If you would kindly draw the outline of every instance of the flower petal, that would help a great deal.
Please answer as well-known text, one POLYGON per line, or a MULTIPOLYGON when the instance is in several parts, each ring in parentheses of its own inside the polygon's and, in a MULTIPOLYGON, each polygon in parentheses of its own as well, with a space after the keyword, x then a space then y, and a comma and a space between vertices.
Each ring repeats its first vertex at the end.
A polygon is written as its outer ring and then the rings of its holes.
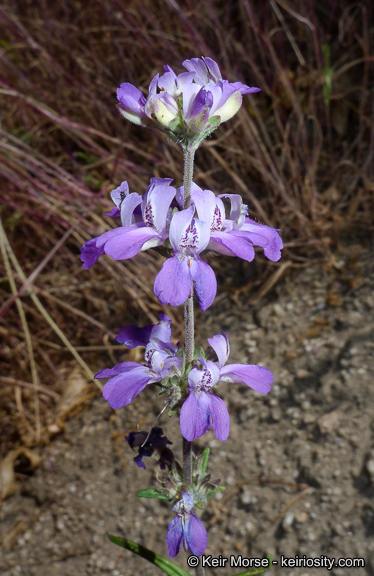
POLYGON ((221 369, 221 373, 220 380, 223 381, 237 383, 244 383, 256 391, 262 394, 266 394, 270 391, 272 383, 274 379, 271 371, 264 367, 254 365, 238 364, 232 364, 226 366, 221 369))
POLYGON ((235 234, 235 231, 215 231, 211 233, 211 238, 208 248, 226 254, 236 256, 250 262, 255 258, 255 252, 251 243, 249 235, 241 234, 235 234))
POLYGON ((127 361, 119 364, 110 369, 103 369, 98 372, 95 376, 95 378, 109 378, 117 375, 131 370, 137 367, 141 367, 144 366, 136 362, 131 361, 127 361))
POLYGON ((109 236, 105 243, 104 248, 105 253, 116 260, 121 260, 128 259, 136 255, 142 248, 145 243, 154 238, 160 238, 159 234, 151 228, 145 227, 128 227, 108 231, 113 233, 111 234, 107 233, 109 236))
POLYGON ((208 540, 207 532, 203 523, 195 515, 191 513, 190 518, 190 532, 188 542, 188 546, 192 554, 196 556, 202 556, 207 546, 208 540))
POLYGON ((180 259, 173 257, 165 261, 160 271, 156 277, 154 285, 154 291, 159 300, 163 305, 170 304, 173 306, 177 306, 185 302, 189 296, 191 291, 191 281, 190 270, 186 258, 180 259))
POLYGON ((182 523, 180 518, 177 515, 168 526, 166 538, 168 553, 171 558, 173 558, 179 553, 181 546, 183 535, 182 523))
POLYGON ((221 334, 219 334, 207 339, 209 344, 215 351, 218 358, 218 363, 219 369, 223 367, 227 361, 230 353, 230 347, 229 343, 228 338, 225 332, 221 331, 221 334))
POLYGON ((213 303, 217 290, 217 281, 214 272, 210 266, 199 258, 197 257, 192 260, 192 264, 190 268, 192 278, 195 282, 195 288, 201 309, 204 311, 213 303))
POLYGON ((151 380, 154 381, 147 368, 141 365, 127 372, 118 375, 109 380, 105 385, 103 389, 103 395, 105 399, 109 401, 109 406, 115 409, 121 408, 131 403, 134 399, 146 386, 151 380))
POLYGON ((94 265, 99 257, 104 254, 104 247, 98 247, 96 243, 97 238, 93 238, 95 239, 90 240, 83 245, 81 249, 81 260, 83 263, 83 269, 89 269, 93 265, 94 265))
POLYGON ((223 400, 213 394, 209 394, 210 402, 211 417, 214 431, 215 435, 218 440, 223 441, 227 440, 230 430, 230 418, 228 410, 223 400))
POLYGON ((202 436, 207 430, 211 428, 210 411, 210 394, 202 393, 198 396, 191 392, 181 408, 180 419, 180 424, 181 432, 184 438, 189 441, 193 441, 197 438, 202 436))

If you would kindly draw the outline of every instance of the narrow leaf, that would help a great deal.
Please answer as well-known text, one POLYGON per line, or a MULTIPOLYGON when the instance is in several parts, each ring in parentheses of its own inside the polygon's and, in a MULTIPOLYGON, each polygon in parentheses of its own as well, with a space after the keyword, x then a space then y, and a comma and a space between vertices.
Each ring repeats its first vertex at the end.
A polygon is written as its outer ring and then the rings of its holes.
POLYGON ((150 498, 148 499, 155 498, 168 501, 169 501, 169 498, 155 489, 146 489, 138 491, 137 490, 136 496, 139 498, 150 498))
POLYGON ((190 574, 172 562, 137 543, 126 539, 108 534, 109 540, 115 544, 124 548, 145 559, 156 566, 162 571, 170 576, 191 576, 190 574))

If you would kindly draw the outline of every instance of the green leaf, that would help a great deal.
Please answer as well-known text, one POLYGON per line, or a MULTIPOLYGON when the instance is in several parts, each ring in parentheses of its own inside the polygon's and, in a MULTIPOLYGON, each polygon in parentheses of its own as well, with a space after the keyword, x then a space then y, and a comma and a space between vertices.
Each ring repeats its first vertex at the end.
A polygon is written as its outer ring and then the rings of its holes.
POLYGON ((254 568, 236 575, 234 576, 257 576, 263 574, 269 570, 272 564, 272 556, 267 554, 267 558, 269 562, 269 566, 268 567, 254 568))
POLYGON ((203 477, 206 475, 207 468, 210 451, 210 450, 208 447, 203 450, 203 456, 201 464, 201 473, 203 477))
POLYGON ((223 492, 225 489, 225 487, 223 486, 219 486, 215 488, 208 492, 207 491, 206 498, 209 499, 219 492, 223 492))
POLYGON ((155 489, 147 489, 143 490, 137 491, 136 496, 140 498, 150 498, 148 499, 155 498, 168 501, 169 501, 169 498, 155 489))
POLYGON ((124 548, 143 558, 156 566, 165 573, 171 576, 191 576, 190 574, 175 564, 141 545, 130 540, 108 534, 109 540, 115 544, 124 548))

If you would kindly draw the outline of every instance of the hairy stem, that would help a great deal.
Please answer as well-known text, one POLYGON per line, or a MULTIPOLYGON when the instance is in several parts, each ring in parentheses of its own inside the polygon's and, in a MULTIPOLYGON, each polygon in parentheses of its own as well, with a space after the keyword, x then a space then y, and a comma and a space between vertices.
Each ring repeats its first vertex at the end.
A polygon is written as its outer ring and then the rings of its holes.
MULTIPOLYGON (((184 361, 186 365, 192 361, 194 349, 194 319, 193 296, 193 284, 191 281, 191 288, 190 295, 186 301, 184 307, 185 331, 185 356, 184 361)), ((193 173, 194 154, 195 150, 189 151, 185 150, 184 155, 184 193, 183 208, 186 209, 191 206, 191 188, 193 173)), ((183 438, 183 478, 186 485, 192 484, 192 443, 183 438)))
MULTIPOLYGON (((194 345, 194 319, 193 296, 193 285, 191 281, 191 290, 190 295, 186 301, 184 308, 185 330, 185 364, 188 364, 193 359, 194 345)), ((184 193, 183 208, 186 209, 191 206, 191 189, 193 174, 194 158, 195 150, 193 150, 184 152, 184 193)))

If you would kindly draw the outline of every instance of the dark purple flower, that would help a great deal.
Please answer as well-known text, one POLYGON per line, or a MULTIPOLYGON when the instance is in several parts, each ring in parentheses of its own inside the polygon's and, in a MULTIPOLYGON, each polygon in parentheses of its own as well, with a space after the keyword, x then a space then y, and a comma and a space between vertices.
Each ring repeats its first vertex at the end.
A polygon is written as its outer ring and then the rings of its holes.
POLYGON ((169 235, 170 242, 174 251, 174 256, 165 262, 155 280, 154 289, 155 293, 163 305, 169 304, 177 306, 185 302, 192 292, 192 283, 195 282, 196 291, 200 306, 204 312, 212 303, 216 294, 217 284, 214 272, 209 265, 199 258, 199 254, 205 249, 209 242, 209 229, 205 222, 193 218, 194 207, 177 212, 173 215, 170 226, 169 235))
POLYGON ((188 390, 189 394, 181 409, 180 424, 182 435, 186 440, 191 441, 201 436, 212 427, 217 439, 223 441, 228 438, 230 427, 230 418, 225 403, 219 398, 211 393, 211 389, 220 381, 236 383, 244 383, 256 391, 263 394, 270 392, 273 376, 268 369, 256 365, 236 364, 225 365, 230 351, 227 335, 223 331, 221 335, 217 335, 207 340, 217 354, 218 362, 214 362, 200 358, 199 360, 203 369, 193 368, 188 377, 188 390))
POLYGON ((175 519, 168 526, 166 539, 167 543, 168 553, 171 558, 175 557, 179 552, 183 543, 184 550, 187 552, 188 548, 193 555, 200 556, 204 553, 207 545, 208 539, 206 530, 203 524, 192 512, 194 505, 193 500, 187 492, 183 494, 182 499, 172 508, 177 514, 175 519))
POLYGON ((143 431, 134 431, 129 433, 125 438, 132 450, 138 447, 138 455, 134 459, 138 467, 146 468, 146 467, 142 460, 145 457, 152 457, 157 459, 161 469, 163 470, 167 467, 170 468, 174 460, 174 453, 166 446, 173 443, 165 436, 163 436, 163 430, 159 427, 153 427, 150 433, 143 431))

